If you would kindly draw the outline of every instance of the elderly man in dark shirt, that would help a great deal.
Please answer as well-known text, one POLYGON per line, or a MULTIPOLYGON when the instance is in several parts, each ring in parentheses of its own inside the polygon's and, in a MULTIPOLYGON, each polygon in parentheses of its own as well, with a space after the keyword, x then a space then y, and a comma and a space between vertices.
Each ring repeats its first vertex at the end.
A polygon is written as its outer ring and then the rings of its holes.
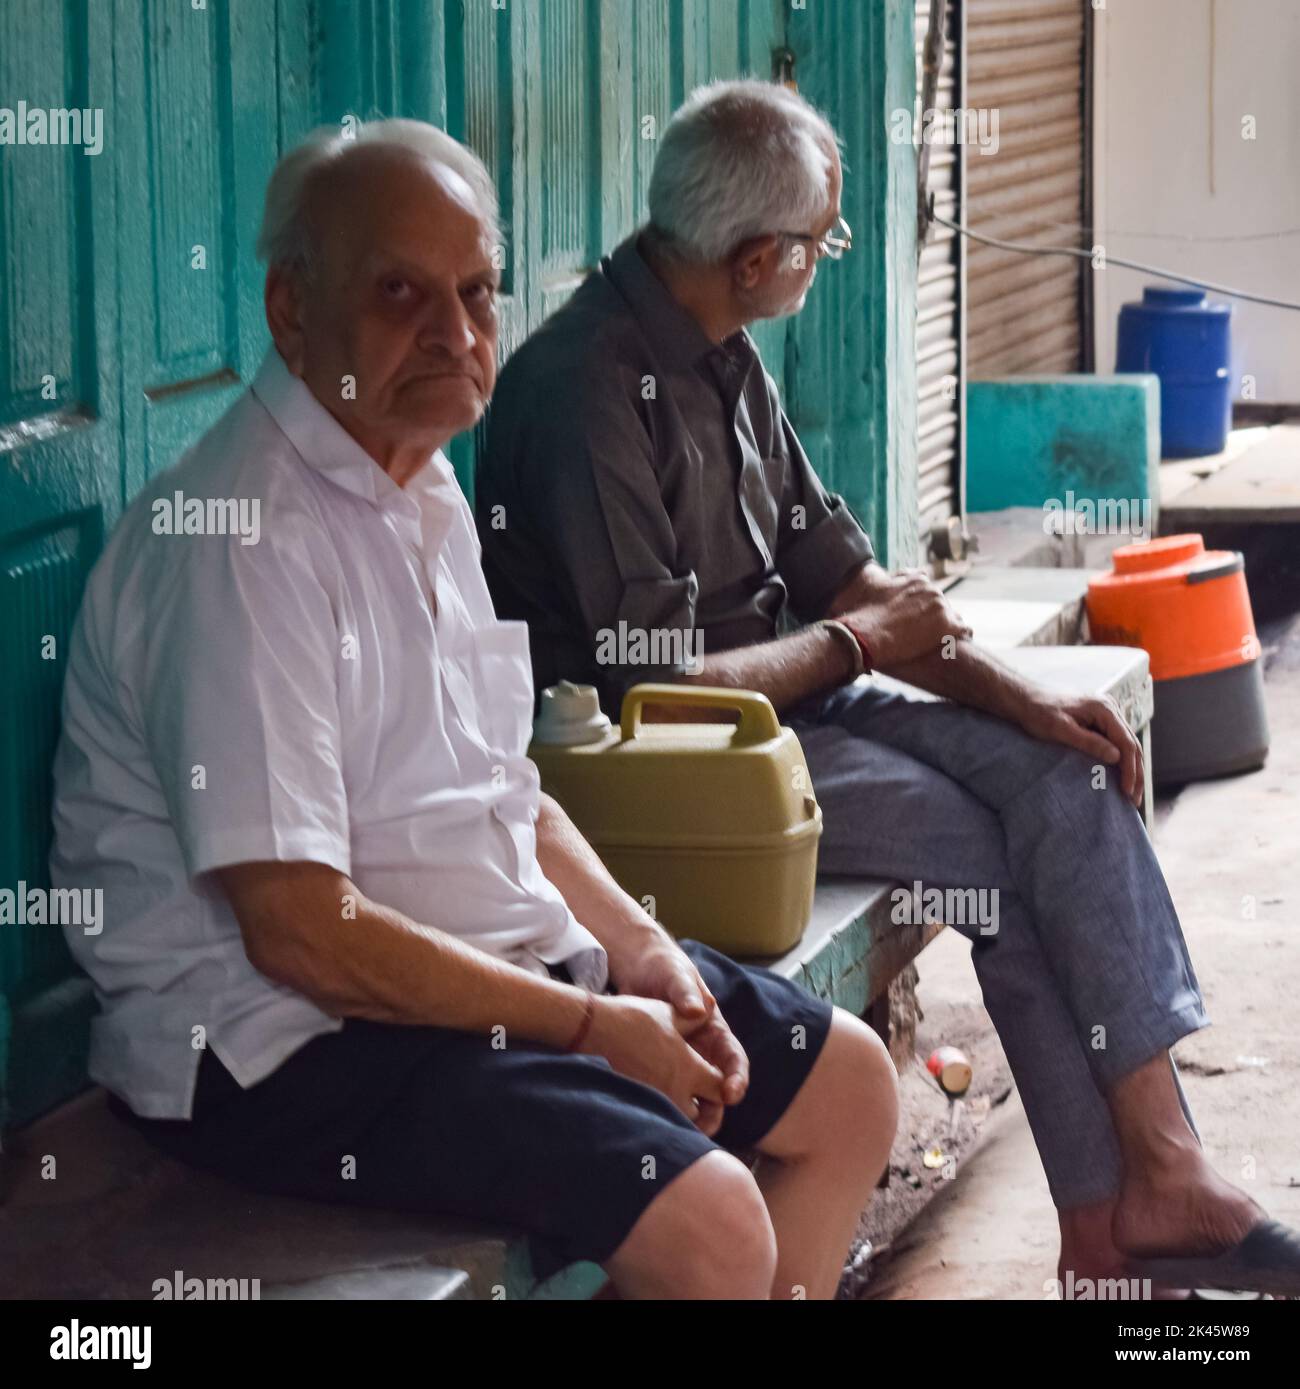
POLYGON ((1141 752, 1111 701, 1057 695, 1026 683, 977 647, 942 595, 917 572, 891 577, 874 563, 871 544, 841 499, 825 492, 802 450, 744 325, 799 311, 822 258, 839 259, 852 242, 840 215, 841 169, 834 130, 797 95, 766 83, 722 83, 695 93, 665 130, 650 187, 650 225, 615 250, 507 365, 496 395, 477 498, 486 574, 500 615, 528 621, 537 688, 563 678, 596 684, 611 714, 631 683, 666 679, 763 690, 799 734, 825 817, 821 868, 987 894, 997 906, 991 924, 970 927, 982 990, 1015 1074, 1061 1218, 1061 1279, 1142 1274, 1172 1288, 1211 1284, 1300 1291, 1300 1242, 1215 1173, 1203 1156, 1168 1049, 1207 1021, 1174 908, 1139 817, 1141 752), (943 698, 932 700, 855 679, 874 668, 943 698))
MULTIPOLYGON (((602 661, 600 634, 702 632, 708 652, 750 647, 771 640, 786 604, 809 621, 824 615, 846 579, 874 557, 870 541, 841 499, 826 494, 781 408, 776 387, 744 332, 713 344, 693 316, 668 293, 632 240, 620 246, 565 307, 542 327, 507 369, 492 428, 492 450, 479 481, 480 529, 495 596, 528 620, 537 689, 569 677, 597 685, 608 712, 615 715, 625 689, 639 681, 682 678, 688 662, 602 661)), ((604 643, 626 654, 628 640, 604 643)))

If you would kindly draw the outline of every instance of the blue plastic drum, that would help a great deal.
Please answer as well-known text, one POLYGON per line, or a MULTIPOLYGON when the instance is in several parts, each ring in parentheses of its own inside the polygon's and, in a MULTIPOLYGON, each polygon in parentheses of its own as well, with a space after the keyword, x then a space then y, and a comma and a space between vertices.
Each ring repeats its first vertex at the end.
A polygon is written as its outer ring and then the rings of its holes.
POLYGON ((1232 403, 1230 384, 1231 336, 1231 306, 1209 303, 1204 290, 1147 286, 1142 302, 1125 304, 1120 310, 1116 370, 1120 372, 1151 372, 1161 381, 1162 455, 1167 458, 1188 457, 1218 453, 1224 449, 1231 424, 1232 403))

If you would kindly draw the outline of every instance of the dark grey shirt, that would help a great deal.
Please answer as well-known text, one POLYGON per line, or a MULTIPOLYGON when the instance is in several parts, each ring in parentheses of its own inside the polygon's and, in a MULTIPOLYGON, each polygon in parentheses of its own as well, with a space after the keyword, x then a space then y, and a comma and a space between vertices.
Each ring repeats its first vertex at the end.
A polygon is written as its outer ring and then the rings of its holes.
POLYGON ((824 490, 780 406, 778 393, 747 332, 715 346, 657 278, 637 250, 634 238, 620 246, 509 360, 495 393, 475 494, 485 571, 499 617, 528 622, 537 692, 563 678, 596 685, 611 715, 631 683, 679 677, 695 657, 772 639, 787 604, 805 622, 821 616, 851 573, 873 556, 872 545, 843 500, 824 490))

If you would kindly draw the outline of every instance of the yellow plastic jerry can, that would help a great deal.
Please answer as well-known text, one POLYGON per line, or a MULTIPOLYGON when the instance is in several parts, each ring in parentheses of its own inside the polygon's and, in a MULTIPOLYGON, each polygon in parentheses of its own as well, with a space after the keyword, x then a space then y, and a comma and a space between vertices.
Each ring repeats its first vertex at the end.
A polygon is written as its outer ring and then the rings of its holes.
POLYGON ((618 729, 601 713, 594 688, 565 683, 544 691, 529 753, 539 770, 543 788, 560 802, 622 887, 678 937, 695 939, 735 956, 779 955, 801 938, 810 917, 822 817, 796 734, 781 726, 769 699, 755 692, 668 684, 635 686, 625 697, 618 729), (739 713, 739 723, 643 722, 643 710, 649 706, 739 713))

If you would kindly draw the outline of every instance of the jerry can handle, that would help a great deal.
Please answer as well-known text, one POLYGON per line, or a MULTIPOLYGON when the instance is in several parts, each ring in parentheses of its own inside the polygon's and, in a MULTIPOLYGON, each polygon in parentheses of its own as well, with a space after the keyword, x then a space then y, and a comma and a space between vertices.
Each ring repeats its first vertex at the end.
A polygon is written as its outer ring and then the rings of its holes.
POLYGON ((715 710, 732 710, 740 712, 740 720, 732 740, 732 747, 752 746, 780 737, 781 726, 775 710, 766 696, 758 692, 716 687, 648 683, 635 686, 625 695, 621 713, 621 731, 624 742, 635 738, 641 726, 643 709, 646 704, 661 704, 715 710))

